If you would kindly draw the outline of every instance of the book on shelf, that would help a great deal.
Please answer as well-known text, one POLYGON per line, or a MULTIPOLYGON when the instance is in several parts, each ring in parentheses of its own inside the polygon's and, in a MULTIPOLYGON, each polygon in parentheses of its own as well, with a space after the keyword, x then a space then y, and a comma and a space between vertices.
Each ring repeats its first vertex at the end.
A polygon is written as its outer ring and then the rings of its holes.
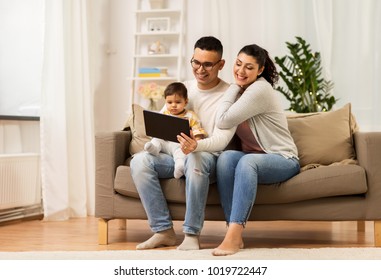
POLYGON ((159 73, 139 73, 138 76, 141 77, 165 77, 169 76, 167 74, 159 73))
POLYGON ((141 77, 166 77, 168 76, 167 69, 166 67, 141 67, 140 69, 139 67, 138 76, 141 77))

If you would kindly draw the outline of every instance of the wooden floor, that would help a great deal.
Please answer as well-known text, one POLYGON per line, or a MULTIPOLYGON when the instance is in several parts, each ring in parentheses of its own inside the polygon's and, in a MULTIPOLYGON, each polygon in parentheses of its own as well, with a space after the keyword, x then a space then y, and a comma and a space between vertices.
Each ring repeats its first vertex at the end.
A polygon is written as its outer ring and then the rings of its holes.
MULTIPOLYGON (((0 251, 68 251, 72 250, 81 251, 108 250, 134 250, 136 245, 150 237, 151 233, 146 221, 136 220, 128 220, 127 225, 127 230, 120 230, 118 221, 110 221, 109 240, 110 245, 98 245, 98 220, 93 217, 71 219, 61 222, 49 222, 38 220, 12 222, 4 225, 0 225, 0 251)), ((249 222, 244 232, 245 248, 309 248, 332 247, 374 247, 373 222, 365 222, 365 231, 357 231, 357 222, 298 222, 281 221, 277 222, 249 222)), ((215 248, 222 240, 226 230, 224 222, 213 222, 207 221, 205 225, 200 239, 202 248, 215 248)), ((179 244, 182 240, 181 222, 175 222, 175 228, 179 244)))

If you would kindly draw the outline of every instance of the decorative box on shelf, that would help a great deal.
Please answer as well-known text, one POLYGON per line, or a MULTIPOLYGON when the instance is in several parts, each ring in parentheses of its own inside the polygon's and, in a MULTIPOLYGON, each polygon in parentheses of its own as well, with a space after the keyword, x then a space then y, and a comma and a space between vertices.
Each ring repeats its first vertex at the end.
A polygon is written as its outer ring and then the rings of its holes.
POLYGON ((165 7, 165 0, 149 0, 151 10, 152 9, 164 9, 165 7))
POLYGON ((147 31, 150 32, 165 32, 169 31, 170 23, 170 18, 168 17, 159 17, 155 18, 147 18, 146 21, 147 31))

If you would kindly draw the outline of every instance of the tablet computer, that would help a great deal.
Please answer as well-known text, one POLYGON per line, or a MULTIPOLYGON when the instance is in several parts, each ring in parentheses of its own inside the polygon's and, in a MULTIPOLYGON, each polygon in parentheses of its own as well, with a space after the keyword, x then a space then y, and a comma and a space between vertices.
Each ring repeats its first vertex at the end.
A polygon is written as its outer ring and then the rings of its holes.
POLYGON ((145 125, 146 135, 174 142, 178 142, 177 139, 177 135, 184 133, 190 137, 190 131, 189 120, 182 118, 153 111, 143 110, 144 120, 145 125))

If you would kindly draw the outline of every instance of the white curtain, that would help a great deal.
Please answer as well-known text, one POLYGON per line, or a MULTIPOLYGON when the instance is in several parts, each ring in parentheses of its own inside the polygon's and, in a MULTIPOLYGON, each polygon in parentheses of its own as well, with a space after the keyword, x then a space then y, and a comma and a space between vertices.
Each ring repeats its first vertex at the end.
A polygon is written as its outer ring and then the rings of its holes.
POLYGON ((44 61, 43 66, 41 116, 41 158, 44 216, 44 220, 63 220, 73 217, 82 217, 94 214, 94 160, 93 105, 93 86, 89 46, 89 3, 85 0, 45 0, 45 9, 44 61))
POLYGON ((332 80, 331 67, 332 48, 333 42, 333 4, 331 0, 313 0, 313 10, 315 26, 317 41, 317 48, 321 54, 323 71, 327 80, 332 80))

